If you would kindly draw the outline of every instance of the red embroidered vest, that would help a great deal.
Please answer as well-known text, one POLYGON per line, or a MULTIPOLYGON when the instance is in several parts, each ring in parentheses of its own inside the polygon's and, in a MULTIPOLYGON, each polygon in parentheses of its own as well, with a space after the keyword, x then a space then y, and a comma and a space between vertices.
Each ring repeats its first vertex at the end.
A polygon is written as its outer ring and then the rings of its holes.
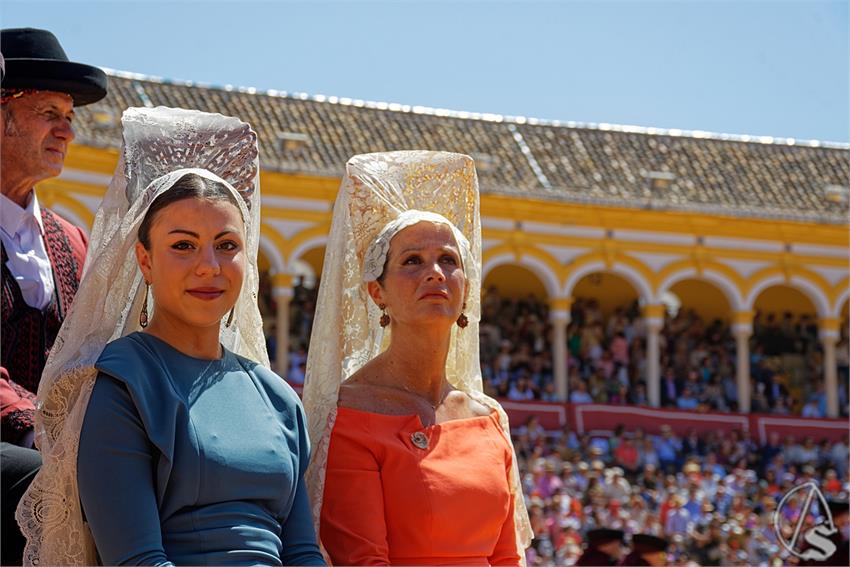
POLYGON ((11 380, 36 394, 43 369, 66 312, 70 307, 78 288, 84 262, 87 243, 81 230, 44 207, 42 213, 45 247, 52 266, 55 288, 54 296, 44 311, 26 305, 17 282, 6 265, 8 258, 6 250, 2 248, 2 326, 0 338, 0 365, 8 371, 11 380))

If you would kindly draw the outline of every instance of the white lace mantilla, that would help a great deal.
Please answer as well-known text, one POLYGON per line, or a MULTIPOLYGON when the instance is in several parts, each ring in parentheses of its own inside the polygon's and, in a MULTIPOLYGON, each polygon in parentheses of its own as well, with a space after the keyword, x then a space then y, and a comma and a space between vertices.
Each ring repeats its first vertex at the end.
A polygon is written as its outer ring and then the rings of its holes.
MULTIPOLYGON (((365 282, 380 276, 392 234, 422 217, 424 221, 433 213, 448 221, 463 238, 458 242, 462 249, 468 294, 466 310, 470 325, 464 329, 453 326, 446 370, 449 383, 497 412, 508 443, 510 439, 507 415, 497 402, 483 394, 479 357, 479 335, 481 276, 481 234, 477 177, 472 159, 465 155, 430 151, 405 151, 360 155, 350 158, 334 208, 331 231, 326 249, 316 313, 310 344, 303 397, 313 451, 306 479, 312 500, 317 532, 321 509, 330 435, 334 425, 340 384, 389 345, 390 328, 379 326, 381 312, 368 296, 365 282)), ((532 533, 523 497, 515 454, 512 470, 518 549, 523 550, 530 544, 532 533)))
POLYGON ((123 147, 117 168, 103 202, 97 212, 79 291, 54 344, 39 385, 36 419, 36 440, 44 463, 18 506, 16 517, 28 541, 24 552, 24 565, 96 565, 96 549, 82 515, 76 479, 79 435, 96 375, 94 365, 107 343, 140 329, 139 319, 144 293, 143 280, 133 252, 139 226, 153 200, 189 172, 222 182, 235 194, 246 225, 246 254, 249 262, 231 327, 221 326, 221 344, 234 352, 267 366, 268 359, 257 300, 259 277, 256 261, 259 239, 260 194, 257 137, 248 124, 222 115, 159 107, 127 109, 122 118, 123 147))

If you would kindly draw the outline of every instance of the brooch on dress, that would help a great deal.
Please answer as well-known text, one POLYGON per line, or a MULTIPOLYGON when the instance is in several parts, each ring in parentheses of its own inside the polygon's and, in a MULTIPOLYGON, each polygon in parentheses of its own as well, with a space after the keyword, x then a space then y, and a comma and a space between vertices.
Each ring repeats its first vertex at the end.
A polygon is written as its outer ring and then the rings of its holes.
POLYGON ((429 445, 429 439, 422 431, 418 431, 411 434, 411 440, 413 444, 417 447, 421 449, 427 449, 429 445))

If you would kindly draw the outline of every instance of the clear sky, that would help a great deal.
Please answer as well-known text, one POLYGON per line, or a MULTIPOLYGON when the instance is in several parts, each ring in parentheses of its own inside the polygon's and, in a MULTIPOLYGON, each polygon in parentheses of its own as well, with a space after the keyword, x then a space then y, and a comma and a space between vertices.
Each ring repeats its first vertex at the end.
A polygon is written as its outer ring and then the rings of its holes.
POLYGON ((537 118, 850 142, 850 0, 651 1, 643 0, 548 1, 301 1, 64 1, 1 0, 0 21, 3 27, 44 27, 56 33, 72 59, 111 68, 176 79, 326 95, 537 118))

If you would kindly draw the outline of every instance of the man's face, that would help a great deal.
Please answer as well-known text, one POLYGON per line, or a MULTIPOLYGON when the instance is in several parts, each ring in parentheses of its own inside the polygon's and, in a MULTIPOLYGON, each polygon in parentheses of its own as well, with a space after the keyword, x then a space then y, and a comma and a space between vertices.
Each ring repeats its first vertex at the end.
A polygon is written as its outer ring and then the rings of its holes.
POLYGON ((71 125, 74 116, 73 103, 69 95, 62 93, 46 91, 38 91, 4 103, 0 119, 0 133, 2 133, 2 147, 0 147, 0 156, 4 173, 15 179, 22 178, 33 183, 52 177, 58 176, 61 172, 68 146, 75 137, 71 125))

